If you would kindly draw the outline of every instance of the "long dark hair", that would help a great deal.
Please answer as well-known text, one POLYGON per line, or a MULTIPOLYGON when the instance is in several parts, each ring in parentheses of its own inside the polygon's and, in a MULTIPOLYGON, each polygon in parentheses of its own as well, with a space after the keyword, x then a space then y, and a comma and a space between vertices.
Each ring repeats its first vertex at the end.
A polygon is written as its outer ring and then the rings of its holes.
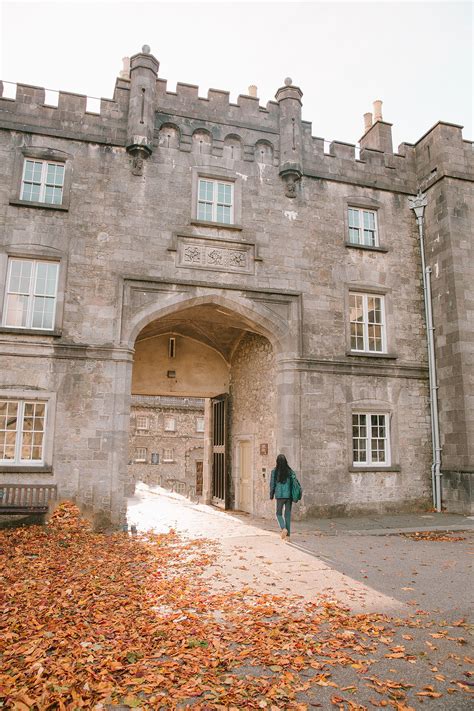
POLYGON ((276 480, 280 483, 285 483, 290 475, 290 471, 291 471, 286 458, 284 454, 278 454, 276 461, 276 480))

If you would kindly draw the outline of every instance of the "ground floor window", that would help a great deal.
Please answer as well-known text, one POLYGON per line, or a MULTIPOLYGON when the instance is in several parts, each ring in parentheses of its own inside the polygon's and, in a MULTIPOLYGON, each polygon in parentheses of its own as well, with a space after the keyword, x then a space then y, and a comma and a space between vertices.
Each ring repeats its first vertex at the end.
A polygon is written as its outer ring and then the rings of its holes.
POLYGON ((32 402, 20 400, 0 400, 0 461, 9 464, 42 464, 44 459, 44 441, 46 417, 46 403, 37 401, 32 402))
POLYGON ((390 464, 389 429, 389 418, 388 414, 372 413, 353 413, 352 418, 352 438, 353 462, 354 466, 369 465, 375 466, 380 465, 386 466, 390 464))

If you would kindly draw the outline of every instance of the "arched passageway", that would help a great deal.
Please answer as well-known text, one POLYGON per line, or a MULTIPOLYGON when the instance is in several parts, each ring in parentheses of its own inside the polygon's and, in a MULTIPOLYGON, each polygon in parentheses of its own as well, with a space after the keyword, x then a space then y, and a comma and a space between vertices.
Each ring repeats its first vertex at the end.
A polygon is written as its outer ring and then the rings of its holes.
MULTIPOLYGON (((150 320, 139 331, 135 341, 135 351, 132 375, 132 409, 134 400, 160 404, 147 426, 155 431, 153 464, 144 447, 140 447, 142 462, 141 472, 152 472, 158 483, 169 478, 183 482, 183 487, 194 487, 202 501, 261 515, 269 515, 268 492, 268 476, 277 451, 278 403, 275 346, 264 326, 251 321, 248 317, 221 304, 205 302, 179 305, 171 312, 150 320), (192 431, 195 419, 199 400, 202 404, 203 429, 202 438, 202 465, 196 453, 189 453, 199 447, 192 431), (168 422, 174 421, 173 427, 165 428, 168 407, 168 422), (170 451, 179 452, 179 463, 176 456, 170 456, 170 451), (189 415, 183 414, 186 401, 189 415), (169 415, 173 407, 176 412, 174 417, 169 415), (187 439, 185 447, 177 445, 187 439)), ((134 466, 134 477, 140 479, 140 473, 134 466)), ((132 419, 132 431, 138 424, 132 419)), ((148 436, 152 440, 153 432, 149 431, 148 436)))

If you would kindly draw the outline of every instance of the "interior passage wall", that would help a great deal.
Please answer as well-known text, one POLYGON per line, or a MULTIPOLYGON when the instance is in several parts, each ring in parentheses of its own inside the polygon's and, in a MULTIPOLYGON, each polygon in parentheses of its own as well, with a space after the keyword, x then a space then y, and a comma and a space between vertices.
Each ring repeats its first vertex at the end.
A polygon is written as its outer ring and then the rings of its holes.
POLYGON ((274 504, 269 502, 269 477, 276 458, 276 439, 275 435, 277 415, 277 403, 275 379, 275 360, 272 346, 266 338, 255 334, 248 333, 241 340, 232 358, 230 396, 231 394, 231 442, 233 499, 238 505, 239 489, 239 481, 237 467, 238 457, 237 450, 239 440, 250 440, 252 449, 253 513, 258 515, 267 516, 273 515, 274 504))

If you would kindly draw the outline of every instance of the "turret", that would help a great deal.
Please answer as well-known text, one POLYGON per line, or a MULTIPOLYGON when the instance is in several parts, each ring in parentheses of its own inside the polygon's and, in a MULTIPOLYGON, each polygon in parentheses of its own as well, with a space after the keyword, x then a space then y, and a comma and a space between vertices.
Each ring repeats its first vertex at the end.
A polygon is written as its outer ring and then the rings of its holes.
POLYGON ((151 53, 149 45, 143 45, 142 52, 130 57, 130 98, 127 131, 127 150, 134 158, 132 171, 136 174, 141 174, 143 166, 143 159, 147 158, 152 152, 156 87, 159 63, 151 53))
POLYGON ((280 168, 279 173, 286 183, 286 195, 291 198, 296 197, 296 183, 303 175, 302 152, 302 127, 301 122, 302 92, 299 87, 293 86, 291 78, 286 78, 283 86, 276 92, 276 99, 279 105, 280 113, 280 168))

